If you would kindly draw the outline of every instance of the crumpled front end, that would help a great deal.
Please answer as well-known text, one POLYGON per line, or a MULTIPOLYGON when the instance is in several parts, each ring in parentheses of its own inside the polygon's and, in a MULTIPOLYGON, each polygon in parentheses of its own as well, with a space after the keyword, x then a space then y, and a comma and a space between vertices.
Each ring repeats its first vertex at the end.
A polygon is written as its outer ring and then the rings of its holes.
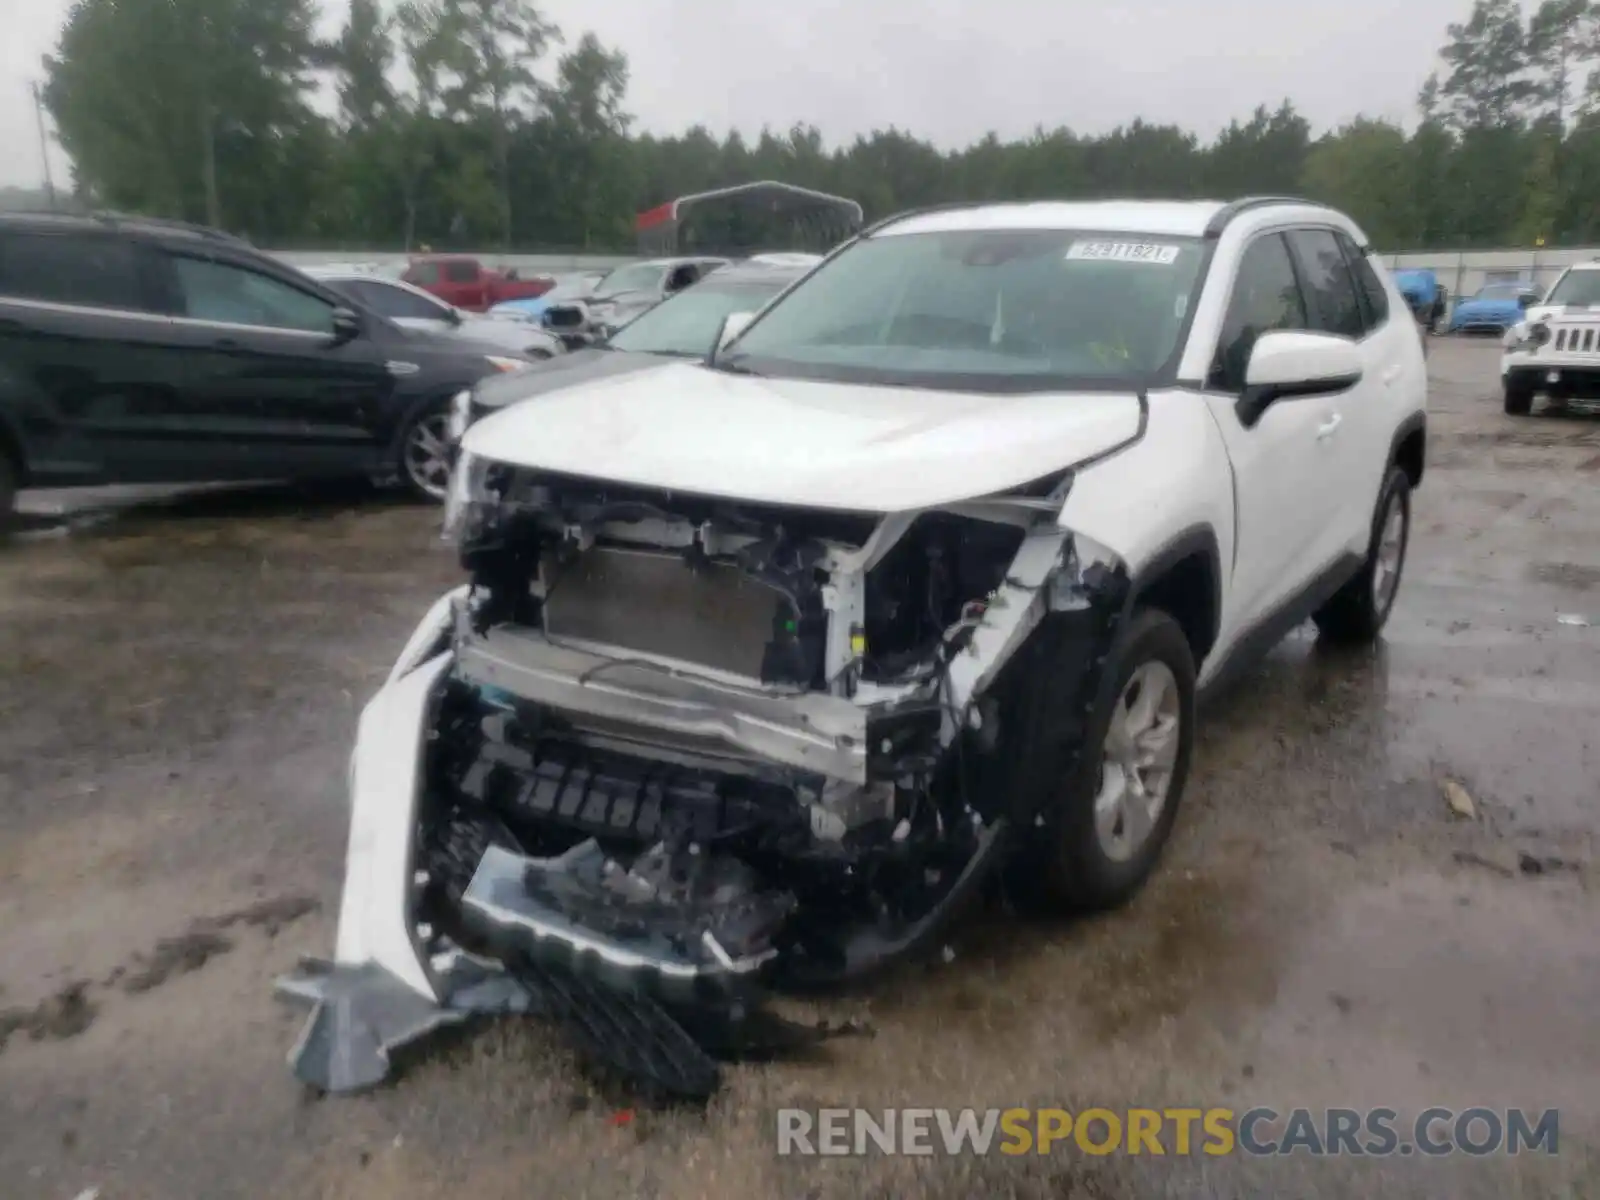
POLYGON ((1100 665, 1126 607, 1127 577, 1118 564, 1057 525, 1068 476, 1005 495, 912 513, 856 513, 752 504, 638 489, 473 460, 462 465, 447 517, 472 582, 437 605, 364 715, 352 767, 352 836, 335 965, 285 985, 319 1005, 298 1058, 301 1076, 329 1089, 375 1082, 391 1049, 438 1023, 486 1009, 546 1011, 575 1029, 592 1051, 683 1095, 716 1086, 710 1053, 755 1012, 768 989, 836 985, 919 950, 990 877, 1015 829, 1032 827, 1060 780, 1032 778, 1016 748, 1042 682, 1032 664, 1045 625, 1058 669, 1063 645, 1077 648, 1073 671, 1045 681, 1067 722, 1051 735, 1071 742, 1098 695, 1100 665), (362 1058, 357 1068, 329 1069, 342 1052, 362 1058))

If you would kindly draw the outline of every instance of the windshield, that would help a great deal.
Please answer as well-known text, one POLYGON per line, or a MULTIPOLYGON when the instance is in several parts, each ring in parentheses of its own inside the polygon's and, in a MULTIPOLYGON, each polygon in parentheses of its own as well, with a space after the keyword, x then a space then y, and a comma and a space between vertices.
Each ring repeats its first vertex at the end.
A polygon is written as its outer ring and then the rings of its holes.
POLYGON ((1600 305, 1600 270, 1568 270, 1555 285, 1544 302, 1553 305, 1591 306, 1600 305))
POLYGON ((766 282, 720 283, 713 277, 680 293, 649 310, 625 326, 609 339, 608 346, 622 351, 703 358, 710 352, 724 318, 735 312, 751 312, 760 308, 788 282, 788 277, 766 282))
POLYGON ((595 289, 595 295, 607 296, 630 291, 652 291, 659 290, 664 272, 664 268, 654 265, 634 264, 616 268, 603 277, 595 289))
POLYGON ((1169 369, 1200 274, 1203 250, 1199 239, 1049 230, 979 230, 878 236, 858 242, 817 270, 745 331, 718 362, 734 370, 840 381, 1002 391, 1041 390, 1071 386, 1136 386, 1169 369))
POLYGON ((1529 290, 1526 285, 1505 283, 1486 285, 1472 298, 1486 300, 1514 300, 1529 290))

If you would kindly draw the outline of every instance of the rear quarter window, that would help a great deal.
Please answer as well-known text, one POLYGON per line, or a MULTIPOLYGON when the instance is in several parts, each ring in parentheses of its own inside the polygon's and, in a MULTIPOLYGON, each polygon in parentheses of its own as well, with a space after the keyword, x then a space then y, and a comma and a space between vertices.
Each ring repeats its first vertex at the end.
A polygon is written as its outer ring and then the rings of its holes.
POLYGON ((17 231, 0 234, 0 295, 19 299, 103 309, 142 311, 148 309, 139 271, 139 256, 133 242, 110 235, 88 233, 38 233, 17 231))

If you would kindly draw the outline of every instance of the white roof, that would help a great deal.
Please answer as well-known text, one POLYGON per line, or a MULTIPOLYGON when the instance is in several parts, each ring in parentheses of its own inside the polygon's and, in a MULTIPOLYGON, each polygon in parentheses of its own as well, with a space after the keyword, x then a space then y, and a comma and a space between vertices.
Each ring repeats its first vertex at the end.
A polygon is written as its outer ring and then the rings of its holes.
POLYGON ((909 216, 886 227, 878 236, 975 230, 1052 229, 1137 233, 1177 236, 1201 236, 1210 220, 1225 206, 1217 201, 1108 201, 1100 202, 1021 202, 969 207, 909 216))

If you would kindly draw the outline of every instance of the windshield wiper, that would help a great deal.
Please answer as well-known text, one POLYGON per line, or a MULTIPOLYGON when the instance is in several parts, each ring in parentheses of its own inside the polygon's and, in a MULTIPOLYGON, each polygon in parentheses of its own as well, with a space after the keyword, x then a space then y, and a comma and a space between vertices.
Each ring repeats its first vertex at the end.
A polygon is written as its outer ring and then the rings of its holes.
POLYGON ((708 364, 712 369, 733 374, 755 377, 764 377, 762 373, 744 364, 740 360, 747 356, 741 355, 735 355, 728 358, 720 358, 714 359, 708 364))

